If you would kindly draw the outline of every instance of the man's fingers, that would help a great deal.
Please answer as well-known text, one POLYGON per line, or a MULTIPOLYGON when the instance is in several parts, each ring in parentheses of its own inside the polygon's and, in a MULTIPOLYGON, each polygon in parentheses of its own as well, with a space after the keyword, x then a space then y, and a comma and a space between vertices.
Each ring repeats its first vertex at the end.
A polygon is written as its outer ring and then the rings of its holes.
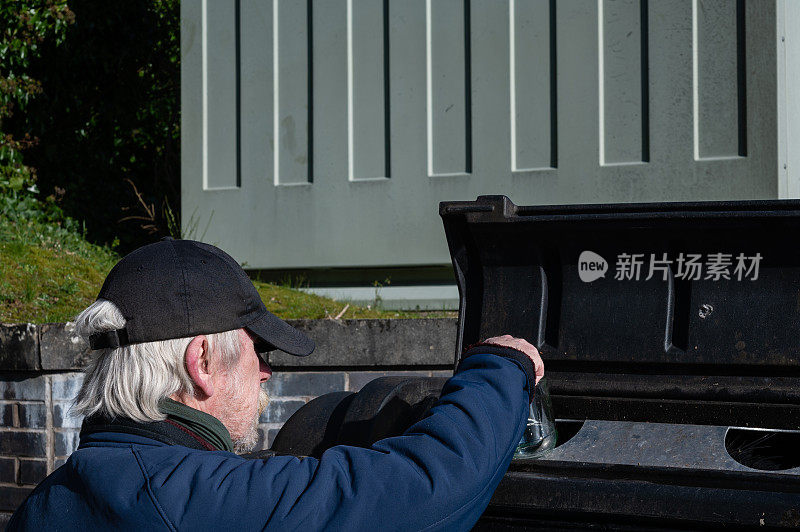
POLYGON ((535 346, 523 339, 513 337, 509 335, 503 335, 486 339, 484 343, 508 347, 515 349, 524 353, 533 361, 537 384, 544 375, 544 364, 538 351, 535 346))

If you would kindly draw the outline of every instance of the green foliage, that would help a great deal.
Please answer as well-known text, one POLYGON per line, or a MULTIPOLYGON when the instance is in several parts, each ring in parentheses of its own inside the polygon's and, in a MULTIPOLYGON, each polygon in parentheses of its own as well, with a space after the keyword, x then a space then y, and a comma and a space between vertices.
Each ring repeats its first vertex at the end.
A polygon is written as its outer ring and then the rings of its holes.
POLYGON ((3 23, 2 42, 0 46, 0 60, 6 73, 16 80, 31 81, 23 70, 29 66, 31 58, 38 55, 38 45, 48 38, 52 38, 57 45, 63 42, 66 26, 74 21, 74 14, 70 11, 66 1, 42 0, 19 0, 0 2, 0 19, 3 23))
POLYGON ((0 189, 0 288, 0 322, 47 322, 68 320, 94 300, 104 277, 119 257, 113 251, 86 242, 83 227, 76 221, 64 215, 52 196, 40 201, 31 190, 8 188, 0 189))
POLYGON ((50 196, 43 200, 38 199, 35 194, 35 185, 28 189, 18 190, 0 188, 0 241, 13 246, 36 246, 58 250, 66 249, 84 256, 95 256, 99 254, 112 261, 117 255, 109 249, 102 248, 85 241, 85 225, 65 215, 54 196, 50 196))
POLYGON ((374 305, 376 309, 383 309, 383 299, 380 293, 380 288, 391 285, 391 277, 386 277, 383 282, 377 280, 373 281, 373 285, 375 288, 374 305))
POLYGON ((61 198, 60 206, 68 216, 85 221, 88 239, 109 244, 118 238, 123 252, 179 230, 180 154, 179 110, 180 50, 179 34, 180 5, 178 0, 152 0, 129 2, 98 0, 69 0, 69 11, 74 14, 74 24, 60 27, 58 37, 41 42, 26 68, 29 76, 40 81, 41 93, 8 122, 8 129, 23 139, 26 133, 40 141, 25 150, 24 163, 35 170, 38 187, 46 195, 61 198))
POLYGON ((42 92, 41 83, 29 74, 31 61, 41 56, 41 46, 48 41, 56 46, 63 42, 67 26, 75 20, 65 1, 22 0, 0 2, 0 78, 0 193, 11 191, 24 195, 23 187, 34 193, 35 170, 23 163, 23 151, 36 145, 38 139, 27 132, 17 135, 7 130, 8 119, 23 110, 42 92))

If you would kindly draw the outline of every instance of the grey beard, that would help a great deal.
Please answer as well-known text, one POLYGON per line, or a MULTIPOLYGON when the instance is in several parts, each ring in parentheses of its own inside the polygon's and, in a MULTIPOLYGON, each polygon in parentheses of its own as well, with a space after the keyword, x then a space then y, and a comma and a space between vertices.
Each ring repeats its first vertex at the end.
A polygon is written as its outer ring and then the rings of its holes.
POLYGON ((259 405, 257 413, 253 423, 248 430, 246 434, 239 438, 233 440, 234 454, 241 454, 250 452, 254 450, 258 442, 259 436, 257 427, 260 415, 269 403, 269 397, 266 391, 261 389, 259 393, 259 405))
POLYGON ((253 425, 243 437, 233 440, 233 450, 235 454, 244 454, 253 451, 258 441, 258 431, 256 425, 253 425))

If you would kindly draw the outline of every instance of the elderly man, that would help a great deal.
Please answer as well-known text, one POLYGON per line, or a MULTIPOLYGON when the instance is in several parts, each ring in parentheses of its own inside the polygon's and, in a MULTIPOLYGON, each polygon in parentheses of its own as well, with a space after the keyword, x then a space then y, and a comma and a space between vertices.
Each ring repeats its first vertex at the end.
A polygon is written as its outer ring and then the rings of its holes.
POLYGON ((315 346, 311 340, 267 311, 241 266, 221 250, 199 242, 169 239, 138 249, 121 260, 109 274, 96 301, 77 317, 77 326, 97 352, 77 398, 76 410, 85 416, 77 452, 35 489, 9 522, 9 530, 137 529, 200 530, 211 529, 346 530, 468 530, 478 519, 507 468, 525 425, 527 407, 536 381, 543 375, 543 365, 535 348, 523 340, 504 335, 469 349, 430 413, 400 436, 378 441, 369 448, 334 446, 317 459, 277 456, 266 459, 247 459, 234 454, 250 450, 256 442, 255 423, 267 400, 260 386, 272 373, 262 354, 275 348, 297 356, 308 356, 315 346))

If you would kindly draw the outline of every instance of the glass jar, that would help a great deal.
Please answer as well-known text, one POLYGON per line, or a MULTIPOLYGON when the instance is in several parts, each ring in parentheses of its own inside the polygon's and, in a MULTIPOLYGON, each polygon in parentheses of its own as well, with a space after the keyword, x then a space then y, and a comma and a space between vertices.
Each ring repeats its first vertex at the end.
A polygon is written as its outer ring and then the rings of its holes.
POLYGON ((518 459, 537 458, 556 447, 557 439, 557 432, 553 415, 552 406, 546 377, 543 377, 535 387, 532 403, 530 403, 528 416, 524 433, 515 451, 513 458, 518 459))

